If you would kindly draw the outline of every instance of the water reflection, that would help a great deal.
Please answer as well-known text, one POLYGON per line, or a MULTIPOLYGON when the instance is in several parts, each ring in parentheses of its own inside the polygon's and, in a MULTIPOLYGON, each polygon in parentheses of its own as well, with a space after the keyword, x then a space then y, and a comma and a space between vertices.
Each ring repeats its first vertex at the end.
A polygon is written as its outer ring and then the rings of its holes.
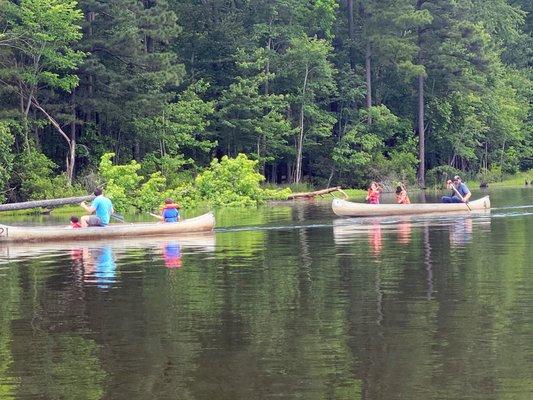
MULTIPOLYGON (((356 220, 341 220, 332 226, 329 208, 313 220, 314 203, 297 223, 305 228, 218 232, 217 242, 200 239, 195 245, 183 240, 158 240, 135 245, 110 244, 117 270, 112 291, 83 286, 83 248, 101 248, 109 244, 81 245, 25 256, 18 250, 17 260, 1 267, 0 294, 0 393, 17 398, 74 398, 128 400, 161 399, 264 399, 268 398, 343 399, 480 399, 527 398, 532 391, 531 330, 533 324, 531 291, 533 215, 521 216, 491 218, 476 215, 356 220), (449 235, 457 223, 469 232, 467 217, 472 219, 469 244, 456 246, 449 235), (167 269, 165 260, 181 259, 181 268, 167 269), (80 286, 72 284, 72 267, 80 269, 80 286)), ((288 226, 288 220, 280 219, 275 225, 288 226)))
POLYGON ((464 246, 472 241, 473 225, 472 218, 461 218, 456 221, 450 225, 450 244, 460 246, 464 246))
POLYGON ((76 253, 81 254, 83 269, 83 282, 87 284, 94 284, 99 288, 109 288, 116 282, 116 264, 114 254, 111 246, 105 246, 97 248, 83 248, 76 253))
POLYGON ((374 256, 378 256, 380 253, 382 249, 382 238, 381 225, 378 221, 374 221, 372 224, 369 237, 370 244, 373 252, 374 256))
POLYGON ((397 228, 397 239, 398 243, 403 244, 407 244, 409 243, 411 239, 412 229, 412 224, 409 220, 399 221, 397 228))
POLYGON ((178 241, 171 241, 163 244, 162 249, 164 262, 166 267, 170 269, 181 268, 182 264, 182 260, 181 247, 178 241))
POLYGON ((132 239, 115 239, 104 241, 89 241, 77 242, 69 241, 53 243, 0 243, 0 264, 7 262, 39 257, 48 257, 54 254, 63 254, 68 251, 71 261, 75 264, 90 263, 89 270, 94 271, 98 270, 98 263, 101 271, 108 270, 103 274, 111 272, 111 264, 121 257, 139 249, 150 249, 160 254, 162 260, 168 259, 169 265, 178 263, 177 259, 181 257, 182 248, 196 249, 203 252, 215 252, 215 236, 212 232, 207 234, 186 236, 174 239, 149 237, 132 239))
POLYGON ((370 248, 375 256, 379 255, 383 249, 384 235, 391 233, 396 233, 396 243, 403 245, 407 245, 411 242, 413 227, 413 222, 409 219, 404 217, 399 220, 389 220, 376 218, 372 219, 353 219, 335 220, 333 227, 334 238, 336 243, 344 243, 358 240, 361 237, 368 237, 370 248))

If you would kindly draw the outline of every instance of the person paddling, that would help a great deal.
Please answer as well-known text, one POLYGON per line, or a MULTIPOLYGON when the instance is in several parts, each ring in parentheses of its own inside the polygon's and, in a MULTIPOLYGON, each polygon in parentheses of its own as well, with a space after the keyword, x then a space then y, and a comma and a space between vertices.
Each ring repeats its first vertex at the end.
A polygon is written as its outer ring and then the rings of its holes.
POLYGON ((401 183, 396 189, 395 194, 396 192, 396 199, 398 204, 411 204, 409 197, 405 188, 401 183))
POLYGON ((94 227, 104 227, 108 225, 111 216, 114 212, 113 206, 111 200, 104 196, 101 188, 96 188, 94 191, 95 198, 89 207, 85 202, 80 202, 81 207, 90 214, 95 214, 93 215, 85 215, 81 217, 81 226, 85 228, 89 226, 94 227))
POLYGON ((371 184, 369 190, 368 188, 368 193, 366 197, 366 201, 370 204, 379 204, 380 196, 380 188, 377 182, 373 181, 371 184))
POLYGON ((171 198, 167 198, 163 207, 162 212, 163 221, 166 222, 179 222, 180 220, 180 216, 179 209, 182 207, 178 204, 174 202, 171 198))
POLYGON ((467 203, 470 197, 471 197, 471 193, 465 183, 463 183, 460 177, 456 175, 453 179, 453 181, 449 180, 448 179, 447 184, 448 188, 452 189, 453 191, 450 196, 442 196, 442 203, 463 203, 461 202, 467 203))
POLYGON ((157 218, 162 222, 180 222, 180 215, 179 210, 182 206, 177 203, 175 203, 171 198, 167 198, 163 207, 162 208, 161 215, 151 213, 149 214, 157 218))

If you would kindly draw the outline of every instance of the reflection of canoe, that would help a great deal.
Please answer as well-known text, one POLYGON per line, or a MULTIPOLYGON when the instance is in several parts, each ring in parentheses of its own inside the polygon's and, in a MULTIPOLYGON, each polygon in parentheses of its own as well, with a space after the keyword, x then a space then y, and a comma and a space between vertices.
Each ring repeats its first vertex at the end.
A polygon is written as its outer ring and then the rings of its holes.
MULTIPOLYGON (((410 204, 406 205, 402 204, 374 204, 356 203, 338 199, 334 199, 332 203, 332 208, 334 213, 339 216, 356 217, 367 216, 403 215, 452 212, 464 211, 468 212, 469 209, 465 203, 426 203, 410 204)), ((490 210, 490 204, 489 195, 477 200, 467 203, 471 210, 490 210)))
POLYGON ((48 242, 44 243, 34 242, 0 242, 0 265, 3 259, 10 260, 45 255, 56 252, 72 251, 84 248, 97 249, 95 248, 110 247, 117 254, 126 253, 128 250, 141 248, 146 249, 152 248, 159 249, 170 244, 178 244, 183 248, 190 249, 194 249, 201 252, 215 252, 215 235, 212 231, 192 234, 182 235, 177 238, 172 236, 158 237, 118 238, 111 238, 105 241, 97 240, 84 240, 82 241, 68 240, 57 242, 48 242))
POLYGON ((28 227, 8 226, 0 225, 0 242, 51 241, 86 240, 94 240, 114 238, 122 238, 148 236, 161 236, 178 235, 200 232, 207 232, 213 230, 215 223, 214 215, 211 212, 200 216, 175 223, 142 223, 130 224, 110 225, 106 227, 95 227, 74 229, 70 229, 64 226, 46 227, 28 227))

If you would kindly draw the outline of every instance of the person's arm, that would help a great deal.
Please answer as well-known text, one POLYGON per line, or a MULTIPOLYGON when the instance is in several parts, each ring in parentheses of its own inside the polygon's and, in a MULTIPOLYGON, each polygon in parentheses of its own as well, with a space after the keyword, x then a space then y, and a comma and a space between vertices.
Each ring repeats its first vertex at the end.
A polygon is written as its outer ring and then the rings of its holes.
POLYGON ((91 214, 92 213, 96 210, 92 205, 88 206, 85 202, 81 202, 80 205, 84 210, 91 214))
POLYGON ((464 202, 468 202, 468 201, 471 196, 472 195, 470 191, 468 191, 463 197, 464 202))

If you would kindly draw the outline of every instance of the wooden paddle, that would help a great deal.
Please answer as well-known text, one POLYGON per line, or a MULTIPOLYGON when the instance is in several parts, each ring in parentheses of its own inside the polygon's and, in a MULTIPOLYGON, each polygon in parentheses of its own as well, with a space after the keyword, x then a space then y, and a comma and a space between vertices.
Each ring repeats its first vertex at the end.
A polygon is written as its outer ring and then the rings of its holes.
POLYGON ((471 211, 472 211, 467 201, 465 201, 463 197, 459 192, 453 183, 452 181, 451 186, 454 191, 459 197, 464 204, 466 205, 470 212, 471 211))
POLYGON ((148 212, 148 214, 160 220, 163 220, 163 217, 160 215, 155 214, 150 212, 148 212))
POLYGON ((122 223, 125 223, 125 219, 124 218, 121 214, 113 213, 114 214, 109 215, 113 218, 122 223))

